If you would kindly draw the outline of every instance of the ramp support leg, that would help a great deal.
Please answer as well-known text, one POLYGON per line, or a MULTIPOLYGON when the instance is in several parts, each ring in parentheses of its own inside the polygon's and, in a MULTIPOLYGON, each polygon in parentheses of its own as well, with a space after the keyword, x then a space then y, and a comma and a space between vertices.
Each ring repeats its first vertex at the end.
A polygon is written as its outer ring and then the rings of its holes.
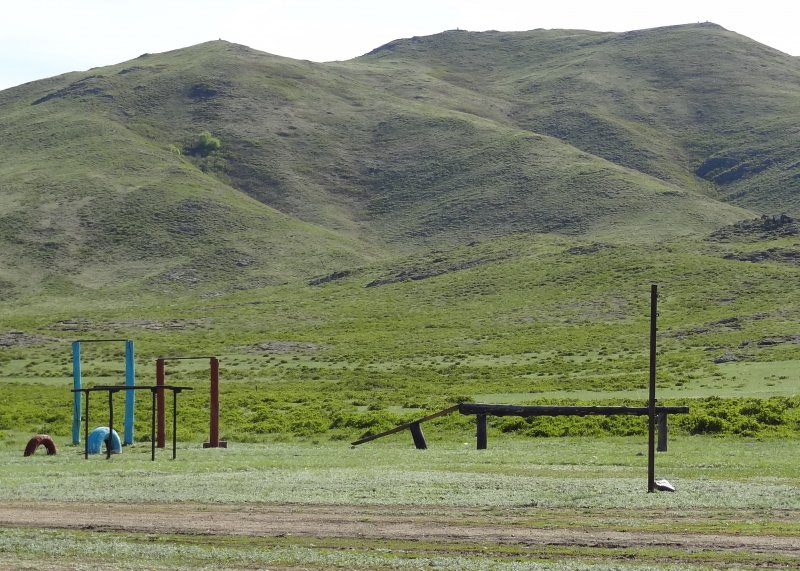
POLYGON ((415 447, 415 448, 420 450, 427 449, 427 444, 423 432, 419 423, 414 423, 409 426, 411 432, 415 447))

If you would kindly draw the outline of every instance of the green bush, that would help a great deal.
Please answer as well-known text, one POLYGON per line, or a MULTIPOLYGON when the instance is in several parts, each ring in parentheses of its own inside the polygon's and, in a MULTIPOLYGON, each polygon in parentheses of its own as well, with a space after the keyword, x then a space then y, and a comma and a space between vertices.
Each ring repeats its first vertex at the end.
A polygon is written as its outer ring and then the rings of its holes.
POLYGON ((218 150, 221 148, 221 142, 218 138, 213 136, 209 131, 203 131, 193 142, 186 146, 186 152, 191 155, 205 157, 218 150))
POLYGON ((726 432, 726 421, 722 418, 702 412, 700 413, 690 413, 689 417, 684 417, 679 423, 680 428, 693 435, 698 434, 718 434, 726 432))

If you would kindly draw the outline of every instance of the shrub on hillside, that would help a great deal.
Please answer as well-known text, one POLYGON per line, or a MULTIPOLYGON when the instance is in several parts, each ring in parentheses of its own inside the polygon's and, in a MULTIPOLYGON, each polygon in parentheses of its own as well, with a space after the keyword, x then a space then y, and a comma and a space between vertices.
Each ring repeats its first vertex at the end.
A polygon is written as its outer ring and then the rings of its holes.
POLYGON ((195 140, 186 145, 186 153, 194 156, 205 157, 218 150, 221 148, 221 142, 218 138, 213 136, 209 131, 203 131, 195 140))

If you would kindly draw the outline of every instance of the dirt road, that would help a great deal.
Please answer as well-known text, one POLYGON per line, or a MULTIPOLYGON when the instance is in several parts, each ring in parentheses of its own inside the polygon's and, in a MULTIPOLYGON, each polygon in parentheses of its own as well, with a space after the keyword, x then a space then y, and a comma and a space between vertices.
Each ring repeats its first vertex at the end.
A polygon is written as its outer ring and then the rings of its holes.
POLYGON ((424 507, 279 505, 125 504, 18 503, 0 503, 0 527, 18 527, 99 530, 175 534, 240 535, 279 537, 283 536, 425 540, 437 542, 507 545, 559 545, 616 548, 635 547, 666 547, 688 551, 706 550, 715 552, 744 551, 800 560, 800 538, 768 535, 620 531, 619 529, 531 525, 529 519, 513 513, 459 508, 424 507))

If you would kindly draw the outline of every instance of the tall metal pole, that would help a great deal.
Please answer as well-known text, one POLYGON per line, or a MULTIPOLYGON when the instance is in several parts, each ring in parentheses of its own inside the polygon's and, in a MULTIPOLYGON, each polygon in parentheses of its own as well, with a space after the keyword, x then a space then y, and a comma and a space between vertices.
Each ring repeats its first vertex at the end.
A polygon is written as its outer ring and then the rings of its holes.
POLYGON ((658 286, 652 283, 651 288, 650 342, 649 398, 648 410, 649 422, 648 449, 648 492, 653 492, 656 490, 655 483, 655 439, 656 417, 656 348, 657 314, 658 286))

